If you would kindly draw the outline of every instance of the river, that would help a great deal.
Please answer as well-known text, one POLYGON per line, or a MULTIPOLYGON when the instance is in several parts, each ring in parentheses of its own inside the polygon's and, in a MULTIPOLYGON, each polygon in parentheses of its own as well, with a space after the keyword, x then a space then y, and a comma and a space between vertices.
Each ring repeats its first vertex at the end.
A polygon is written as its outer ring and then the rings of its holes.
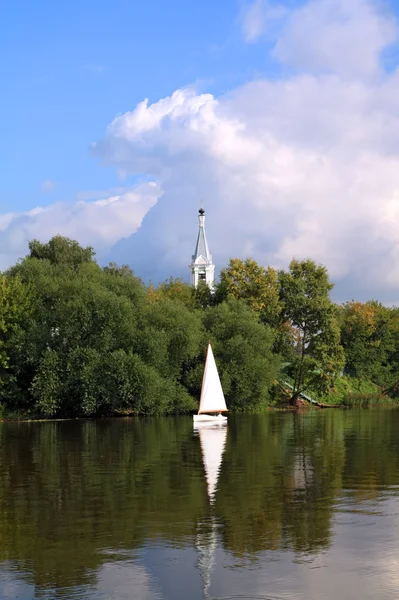
POLYGON ((399 409, 351 411, 329 409, 255 416, 230 416, 227 428, 194 433, 191 418, 135 419, 25 423, 0 423, 0 598, 22 600, 63 598, 70 600, 191 600, 225 598, 287 600, 390 600, 399 594, 399 409))

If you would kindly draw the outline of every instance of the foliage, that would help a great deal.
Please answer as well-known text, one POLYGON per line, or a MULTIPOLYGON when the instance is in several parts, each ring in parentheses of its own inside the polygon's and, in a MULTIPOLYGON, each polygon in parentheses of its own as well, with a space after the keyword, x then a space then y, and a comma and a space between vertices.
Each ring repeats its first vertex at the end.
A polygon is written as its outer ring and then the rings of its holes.
POLYGON ((8 366, 9 362, 9 342, 12 337, 13 332, 28 318, 31 308, 30 290, 24 286, 20 278, 16 277, 7 277, 0 274, 0 384, 1 382, 1 375, 8 366))
MULTIPOLYGON (((167 414, 195 409, 195 402, 179 382, 186 362, 196 358, 202 330, 201 319, 197 312, 165 297, 155 304, 147 303, 145 288, 130 269, 113 265, 102 269, 84 253, 81 261, 74 260, 48 259, 45 251, 28 257, 9 272, 8 277, 18 276, 24 285, 32 289, 35 303, 32 317, 18 344, 13 343, 9 368, 14 377, 1 396, 8 409, 25 407, 26 411, 45 416, 96 415, 125 411, 141 414, 167 414)), ((73 244, 72 253, 75 258, 79 253, 73 244)))
POLYGON ((167 298, 171 300, 177 300, 192 309, 196 307, 196 305, 193 288, 183 281, 182 279, 170 277, 169 280, 159 284, 156 288, 151 284, 149 286, 147 292, 147 298, 149 303, 154 303, 162 299, 167 298))
POLYGON ((222 384, 224 389, 229 407, 235 410, 257 410, 265 408, 269 401, 269 391, 278 372, 279 360, 272 352, 274 337, 271 329, 261 324, 256 313, 249 308, 241 301, 231 297, 218 306, 207 310, 204 314, 204 323, 210 339, 213 343, 214 353, 221 375, 222 384))
POLYGON ((279 299, 279 285, 277 272, 271 267, 266 268, 258 264, 255 260, 248 258, 245 261, 235 258, 230 260, 228 267, 221 270, 220 277, 220 282, 217 287, 216 294, 216 298, 218 302, 222 301, 230 295, 245 301, 249 307, 259 314, 262 321, 273 326, 277 326, 279 321, 279 316, 281 312, 281 305, 279 299))
POLYGON ((196 306, 200 308, 206 308, 215 304, 215 297, 213 293, 205 281, 199 280, 197 287, 194 291, 194 297, 196 302, 196 306))
POLYGON ((180 279, 171 278, 155 287, 145 285, 128 266, 111 263, 102 269, 95 261, 92 247, 84 248, 72 240, 57 235, 45 244, 34 240, 29 244, 30 254, 0 277, 0 401, 2 414, 54 417, 130 414, 156 415, 191 412, 198 406, 207 342, 212 342, 229 409, 243 412, 261 410, 280 401, 283 394, 279 366, 283 364, 284 376, 293 376, 295 386, 291 401, 304 391, 328 401, 342 402, 354 392, 367 395, 380 392, 399 397, 399 309, 384 307, 376 302, 351 302, 337 308, 330 300, 331 285, 325 268, 309 260, 291 262, 288 272, 263 267, 251 259, 232 259, 221 275, 215 294, 202 282, 196 290, 180 279), (336 379, 343 367, 349 377, 336 379))
POLYGON ((92 262, 94 255, 94 250, 90 247, 82 248, 76 241, 58 235, 53 237, 48 243, 44 244, 35 239, 29 242, 30 257, 40 260, 49 260, 52 265, 66 265, 76 269, 83 263, 92 262))
POLYGON ((399 342, 399 309, 385 307, 374 301, 364 303, 352 301, 343 305, 339 310, 339 314, 341 330, 341 340, 345 351, 346 363, 345 371, 352 376, 369 379, 386 389, 392 386, 398 378, 399 342))
POLYGON ((196 358, 204 347, 203 332, 200 312, 188 309, 186 305, 179 301, 173 301, 166 297, 153 304, 148 305, 142 315, 140 326, 142 334, 137 342, 141 354, 163 375, 179 381, 183 374, 185 365, 196 358))
POLYGON ((280 271, 279 276, 283 320, 287 320, 291 325, 293 332, 293 347, 294 351, 289 369, 294 381, 293 401, 297 398, 301 392, 307 389, 312 389, 319 393, 326 392, 332 385, 344 365, 344 352, 340 342, 340 332, 334 305, 330 299, 329 293, 333 286, 329 281, 327 272, 325 268, 317 265, 309 259, 299 261, 294 259, 290 264, 288 272, 280 271))
POLYGON ((147 300, 151 304, 165 298, 183 303, 186 307, 191 309, 200 308, 204 308, 213 304, 213 296, 209 287, 204 281, 199 281, 197 288, 194 288, 179 278, 170 277, 169 279, 162 283, 155 288, 152 283, 148 286, 147 293, 147 300))

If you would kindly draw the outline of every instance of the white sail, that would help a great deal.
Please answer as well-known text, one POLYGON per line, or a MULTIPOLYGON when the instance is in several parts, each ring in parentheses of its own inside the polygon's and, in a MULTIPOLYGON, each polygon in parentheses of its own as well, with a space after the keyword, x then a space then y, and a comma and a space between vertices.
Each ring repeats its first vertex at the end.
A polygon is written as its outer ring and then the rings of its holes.
POLYGON ((211 504, 214 502, 214 498, 217 486, 218 479, 227 436, 227 427, 205 427, 203 426, 198 428, 198 432, 200 439, 203 460, 207 482, 208 494, 211 504))
POLYGON ((212 350, 210 343, 208 346, 207 355, 203 379, 199 409, 198 414, 205 413, 227 411, 227 408, 221 384, 212 350))

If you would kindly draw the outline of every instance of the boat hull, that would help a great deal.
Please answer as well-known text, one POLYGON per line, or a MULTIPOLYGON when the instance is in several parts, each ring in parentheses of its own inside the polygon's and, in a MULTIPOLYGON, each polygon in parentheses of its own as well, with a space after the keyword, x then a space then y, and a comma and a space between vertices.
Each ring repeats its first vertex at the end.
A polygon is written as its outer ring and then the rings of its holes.
POLYGON ((198 415, 193 415, 193 420, 195 424, 200 423, 226 423, 227 421, 227 417, 220 414, 221 415, 215 415, 202 414, 198 415))

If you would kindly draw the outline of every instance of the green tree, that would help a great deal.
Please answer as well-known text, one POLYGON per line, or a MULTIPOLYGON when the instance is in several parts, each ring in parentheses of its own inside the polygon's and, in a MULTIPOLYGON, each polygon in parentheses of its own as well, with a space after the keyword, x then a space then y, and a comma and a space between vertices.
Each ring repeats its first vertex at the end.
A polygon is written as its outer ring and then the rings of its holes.
POLYGON ((31 294, 31 290, 23 283, 19 277, 6 276, 0 274, 0 373, 9 366, 9 342, 15 329, 19 327, 29 316, 32 302, 31 294))
POLYGON ((204 308, 213 304, 213 296, 209 287, 205 282, 199 281, 197 289, 185 282, 180 278, 176 278, 170 277, 169 279, 161 283, 156 288, 151 283, 147 289, 147 301, 152 304, 165 298, 182 303, 188 308, 192 310, 196 308, 204 308))
POLYGON ((55 265, 66 265, 76 269, 80 264, 92 261, 95 253, 92 247, 82 248, 77 241, 58 235, 53 237, 48 243, 42 243, 37 240, 33 240, 29 242, 30 257, 42 260, 48 260, 55 265))
POLYGON ((266 268, 258 264, 255 260, 248 258, 244 261, 237 258, 230 259, 229 266, 221 270, 219 283, 216 290, 216 299, 219 303, 224 300, 230 295, 242 300, 259 315, 262 321, 276 328, 280 321, 281 306, 279 296, 279 284, 277 272, 271 267, 266 268))
POLYGON ((345 370, 349 375, 370 380, 384 388, 390 387, 397 379, 399 351, 399 309, 385 307, 376 301, 371 301, 364 303, 351 301, 339 308, 339 314, 341 330, 341 339, 345 352, 345 370))
POLYGON ((193 289, 193 293, 196 304, 197 307, 202 308, 206 308, 211 306, 215 304, 215 298, 214 294, 210 288, 205 281, 199 279, 197 287, 193 289))
POLYGON ((171 300, 176 300, 184 304, 189 308, 193 309, 196 305, 192 286, 189 285, 180 278, 176 278, 170 277, 169 279, 161 283, 156 288, 151 284, 148 286, 147 293, 148 302, 152 304, 160 300, 167 298, 171 300))
MULTIPOLYGON (((210 340, 212 340, 215 357, 220 372, 223 387, 229 408, 240 411, 255 410, 260 410, 266 407, 270 400, 269 391, 276 379, 279 365, 279 357, 272 353, 274 335, 271 329, 260 322, 258 315, 241 301, 231 297, 219 305, 204 311, 204 324, 210 340)), ((200 373, 203 368, 201 364, 200 373)))
POLYGON ((344 366, 344 353, 340 341, 340 332, 335 307, 330 298, 329 293, 333 286, 329 281, 327 270, 309 259, 299 261, 295 259, 290 262, 289 272, 279 271, 280 295, 283 308, 283 319, 289 322, 293 333, 293 347, 294 351, 290 368, 291 373, 294 379, 294 386, 292 399, 293 403, 306 388, 319 393, 326 393, 344 366))
POLYGON ((112 265, 101 269, 76 243, 59 244, 67 255, 72 247, 72 259, 57 254, 47 259, 53 244, 51 239, 46 249, 42 248, 11 269, 13 276, 18 276, 25 285, 31 286, 35 300, 34 310, 28 326, 21 339, 14 338, 10 363, 14 385, 9 387, 8 394, 11 408, 38 413, 44 416, 99 415, 120 412, 133 412, 139 414, 170 414, 191 410, 196 406, 181 382, 187 369, 198 360, 203 332, 200 311, 188 306, 177 297, 161 294, 156 302, 150 302, 145 287, 129 268, 112 265))
POLYGON ((154 303, 148 304, 142 314, 140 325, 141 334, 137 339, 137 351, 148 363, 156 368, 163 376, 176 381, 181 381, 187 366, 196 362, 203 346, 203 338, 204 334, 200 311, 190 310, 183 302, 165 297, 154 303))

